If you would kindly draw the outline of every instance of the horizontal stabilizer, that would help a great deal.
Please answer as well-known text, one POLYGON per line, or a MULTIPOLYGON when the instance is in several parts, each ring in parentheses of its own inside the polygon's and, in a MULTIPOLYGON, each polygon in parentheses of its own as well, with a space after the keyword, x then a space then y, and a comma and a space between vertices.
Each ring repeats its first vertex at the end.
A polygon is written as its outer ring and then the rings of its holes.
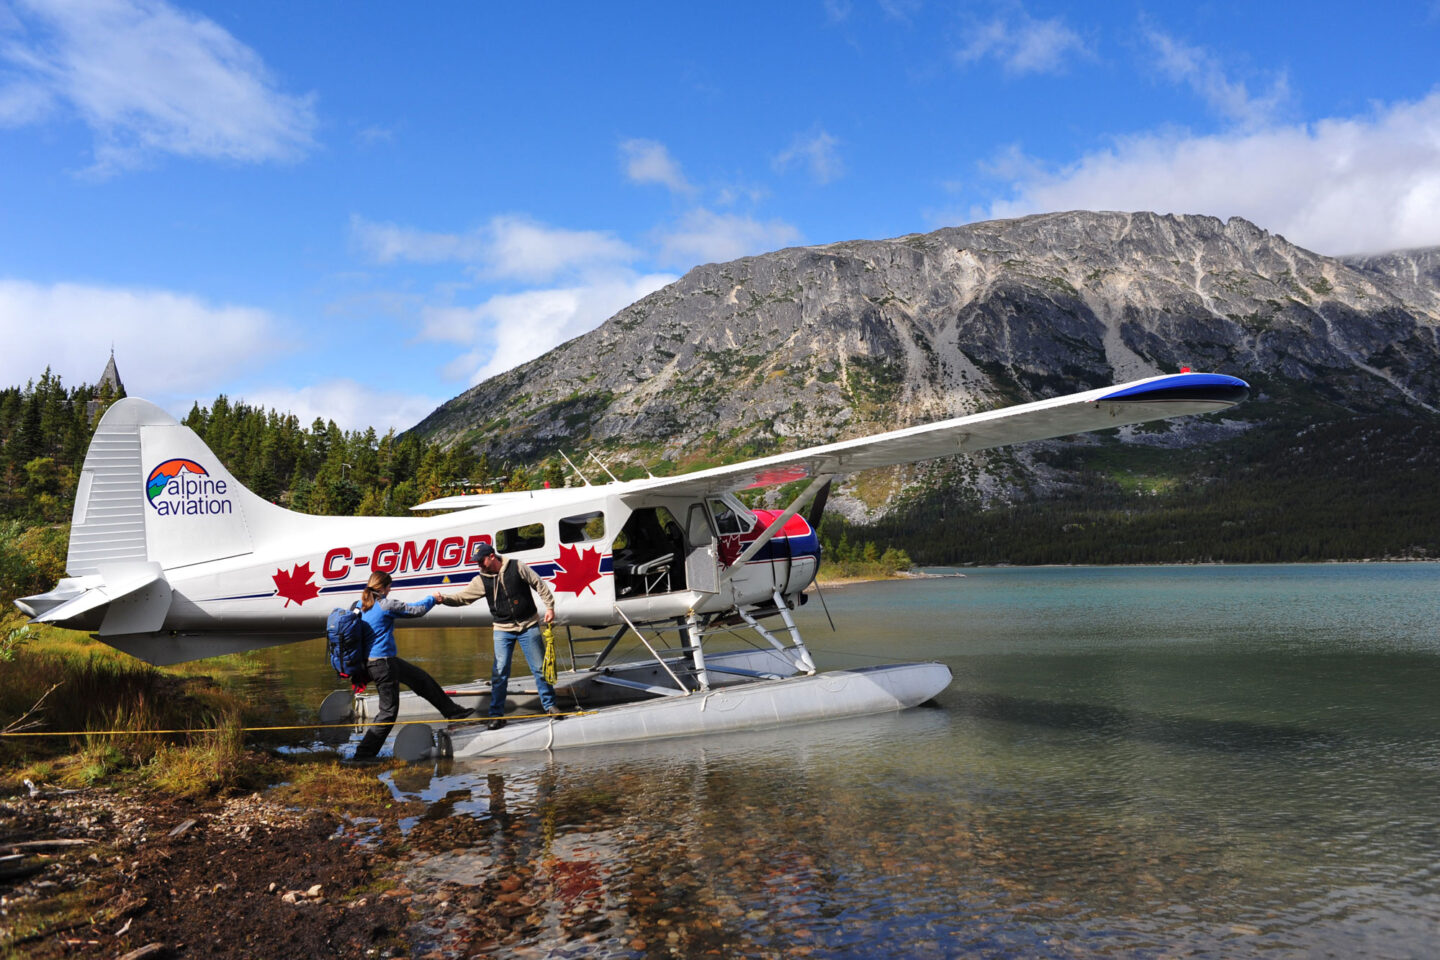
POLYGON ((99 572, 82 578, 63 581, 56 591, 16 601, 20 609, 37 612, 34 621, 81 629, 92 629, 95 621, 99 620, 99 631, 102 635, 158 630, 170 606, 171 591, 159 562, 126 561, 99 564, 99 572), (103 620, 98 614, 104 610, 103 620))

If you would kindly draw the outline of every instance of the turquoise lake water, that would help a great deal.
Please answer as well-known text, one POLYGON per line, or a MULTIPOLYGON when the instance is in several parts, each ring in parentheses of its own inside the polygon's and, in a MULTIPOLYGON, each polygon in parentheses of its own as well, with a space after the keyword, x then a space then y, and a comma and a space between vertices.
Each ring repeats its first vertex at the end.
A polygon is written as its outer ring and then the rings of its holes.
MULTIPOLYGON (((418 889, 472 883, 496 866, 552 883, 539 928, 487 948, 502 956, 979 956, 1430 957, 1440 945, 1440 564, 966 569, 965 577, 864 584, 825 591, 835 633, 815 600, 801 611, 801 626, 822 668, 917 659, 946 661, 956 680, 933 704, 894 715, 769 731, 385 774, 396 795, 431 803, 412 865, 418 889)), ((401 632, 401 651, 448 683, 488 674, 488 631, 401 632)), ((317 701, 330 688, 316 643, 267 652, 287 687, 317 701)), ((466 931, 461 920, 434 928, 435 945, 464 950, 466 931)))

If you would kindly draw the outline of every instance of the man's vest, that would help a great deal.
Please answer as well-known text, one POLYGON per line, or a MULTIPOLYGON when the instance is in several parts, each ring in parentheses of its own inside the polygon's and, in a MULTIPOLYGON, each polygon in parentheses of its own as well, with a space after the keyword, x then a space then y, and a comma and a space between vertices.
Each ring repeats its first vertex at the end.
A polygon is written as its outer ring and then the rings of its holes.
POLYGON ((520 562, 506 558, 499 574, 492 576, 482 574, 482 582, 487 602, 495 622, 500 623, 522 622, 536 616, 537 610, 529 585, 520 575, 520 562))

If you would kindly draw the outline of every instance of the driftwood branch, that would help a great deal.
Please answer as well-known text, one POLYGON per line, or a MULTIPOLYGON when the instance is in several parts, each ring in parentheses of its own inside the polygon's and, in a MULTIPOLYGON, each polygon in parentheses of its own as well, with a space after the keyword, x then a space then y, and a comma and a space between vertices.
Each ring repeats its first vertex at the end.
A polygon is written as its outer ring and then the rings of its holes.
POLYGON ((158 942, 153 942, 126 954, 119 958, 119 960, 146 960, 146 958, 157 956, 165 950, 165 944, 158 942))
POLYGON ((93 839, 81 838, 57 838, 4 843, 0 843, 0 849, 23 851, 35 851, 85 846, 95 843, 93 839))
POLYGON ((17 733, 33 729, 42 725, 43 721, 39 719, 26 721, 40 710, 46 698, 64 683, 62 681, 54 684, 21 716, 0 730, 0 734, 8 734, 17 733))

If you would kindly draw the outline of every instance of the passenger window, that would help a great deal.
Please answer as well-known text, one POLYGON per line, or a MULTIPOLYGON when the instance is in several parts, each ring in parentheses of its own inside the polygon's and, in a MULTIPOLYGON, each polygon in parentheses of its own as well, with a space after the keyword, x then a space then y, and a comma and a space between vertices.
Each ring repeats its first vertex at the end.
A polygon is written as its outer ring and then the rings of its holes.
POLYGON ((743 533, 744 529, 740 518, 730 506, 721 499, 710 499, 709 503, 718 532, 722 535, 743 533))
POLYGON ((559 523, 559 535, 561 544, 566 544, 597 540, 603 538, 605 533, 605 523, 603 511, 595 512, 563 518, 559 523))
POLYGON ((499 531, 496 536, 495 548, 500 554, 537 549, 545 545, 544 526, 540 523, 533 523, 519 527, 499 531))

